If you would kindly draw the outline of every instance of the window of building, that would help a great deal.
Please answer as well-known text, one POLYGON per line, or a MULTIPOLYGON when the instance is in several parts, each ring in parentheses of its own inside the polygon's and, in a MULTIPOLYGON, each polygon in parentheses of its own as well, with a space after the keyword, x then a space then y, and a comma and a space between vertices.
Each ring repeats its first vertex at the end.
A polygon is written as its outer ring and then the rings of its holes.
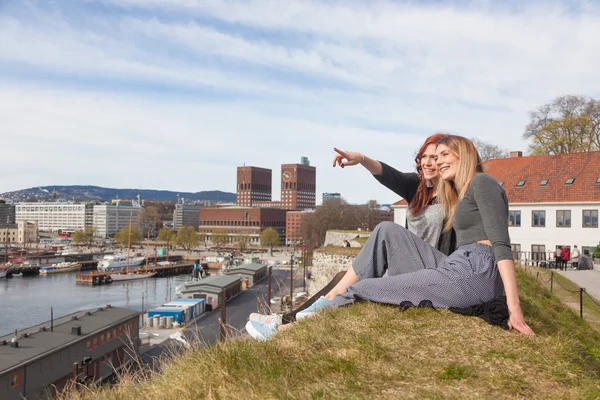
POLYGON ((533 211, 532 212, 532 226, 535 227, 545 227, 545 211, 543 210, 535 210, 533 211))
POLYGON ((569 210, 557 210, 556 221, 556 226, 559 227, 571 227, 571 211, 569 210))
POLYGON ((520 227, 521 225, 521 211, 509 211, 509 223, 508 221, 509 226, 513 226, 520 227))
POLYGON ((546 256, 545 245, 532 245, 532 249, 531 250, 532 252, 531 259, 535 261, 544 260, 546 259, 546 256))
POLYGON ((600 184, 600 177, 599 177, 596 182, 598 184, 600 184))
POLYGON ((21 374, 20 372, 16 372, 11 375, 9 383, 10 388, 14 388, 19 386, 21 383, 21 374))
POLYGON ((546 186, 548 184, 549 180, 542 180, 540 184, 540 186, 546 186))
POLYGON ((575 179, 573 178, 568 178, 565 183, 566 184, 573 184, 575 179))
POLYGON ((524 185, 526 181, 524 180, 522 180, 518 182, 516 186, 519 187, 525 186, 524 185))
POLYGON ((511 249, 513 253, 513 258, 514 260, 518 260, 520 259, 521 245, 519 244, 511 244, 511 249))
POLYGON ((583 227, 587 227, 598 228, 598 210, 583 210, 583 227))

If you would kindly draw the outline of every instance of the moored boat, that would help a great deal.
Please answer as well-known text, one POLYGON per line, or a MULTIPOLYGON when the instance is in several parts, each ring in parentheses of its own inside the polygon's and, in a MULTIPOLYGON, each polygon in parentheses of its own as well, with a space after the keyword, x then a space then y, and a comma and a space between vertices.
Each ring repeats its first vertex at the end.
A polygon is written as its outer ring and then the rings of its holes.
POLYGON ((113 282, 133 280, 136 280, 149 278, 157 274, 155 273, 157 272, 145 272, 140 271, 140 272, 117 273, 110 275, 113 281, 113 282))
POLYGON ((5 278, 7 274, 7 273, 6 269, 2 268, 0 268, 0 278, 5 278))
POLYGON ((144 257, 133 257, 129 258, 129 265, 128 262, 127 256, 123 255, 106 255, 103 259, 98 265, 98 270, 104 272, 117 272, 125 270, 128 267, 136 267, 142 264, 145 259, 144 257))
POLYGON ((41 267, 39 271, 41 275, 42 274, 50 274, 68 272, 77 271, 81 271, 81 264, 76 262, 64 262, 49 266, 41 267))

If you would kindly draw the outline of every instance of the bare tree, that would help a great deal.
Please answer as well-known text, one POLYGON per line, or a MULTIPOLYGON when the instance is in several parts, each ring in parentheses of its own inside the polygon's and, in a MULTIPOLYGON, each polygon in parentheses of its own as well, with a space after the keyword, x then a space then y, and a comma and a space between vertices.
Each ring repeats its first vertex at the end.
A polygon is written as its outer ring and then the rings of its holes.
POLYGON ((476 138, 471 139, 477 149, 480 156, 484 162, 492 159, 505 158, 508 156, 508 151, 507 151, 499 146, 476 138))
POLYGON ((533 155, 567 153, 600 150, 600 102, 589 97, 568 95, 559 97, 550 103, 543 105, 530 113, 531 122, 526 126, 523 138, 531 140, 530 151, 533 155))

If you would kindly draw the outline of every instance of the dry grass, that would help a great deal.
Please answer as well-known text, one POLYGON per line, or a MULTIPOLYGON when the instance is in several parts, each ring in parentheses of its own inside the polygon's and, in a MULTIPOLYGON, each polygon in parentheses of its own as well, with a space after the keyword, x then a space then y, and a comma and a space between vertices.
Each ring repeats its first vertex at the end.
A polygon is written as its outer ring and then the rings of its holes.
POLYGON ((355 257, 360 252, 361 248, 352 247, 330 246, 326 246, 326 247, 315 249, 313 253, 319 253, 339 255, 343 255, 355 257))
POLYGON ((94 389, 68 393, 69 399, 236 399, 309 399, 332 398, 355 399, 421 398, 436 399, 516 399, 600 399, 600 334, 591 328, 525 272, 519 271, 522 305, 528 321, 539 336, 530 338, 489 325, 477 318, 456 315, 444 310, 411 309, 403 313, 396 308, 366 303, 328 311, 303 321, 266 342, 256 342, 250 339, 231 340, 227 344, 190 352, 165 365, 162 372, 145 381, 136 382, 131 378, 112 389, 94 389))

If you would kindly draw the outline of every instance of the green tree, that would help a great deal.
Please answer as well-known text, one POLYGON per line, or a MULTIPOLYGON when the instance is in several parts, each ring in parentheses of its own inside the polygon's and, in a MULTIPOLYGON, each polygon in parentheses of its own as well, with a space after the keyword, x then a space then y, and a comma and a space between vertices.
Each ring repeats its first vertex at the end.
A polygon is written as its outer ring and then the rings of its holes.
POLYGON ((240 252, 244 252, 250 242, 250 237, 249 235, 244 233, 240 233, 234 238, 234 242, 235 242, 240 252))
POLYGON ((273 255, 272 254, 272 246, 280 246, 280 237, 279 233, 275 228, 269 227, 261 232, 260 237, 260 242, 261 246, 269 246, 269 254, 273 255))
POLYGON ((526 126, 523 138, 531 141, 529 148, 532 155, 568 153, 600 150, 600 102, 588 97, 567 95, 559 97, 552 102, 544 105, 530 113, 530 123, 526 126))
POLYGON ((93 245, 95 238, 95 229, 89 226, 85 226, 84 230, 79 230, 74 232, 72 236, 73 241, 77 244, 83 244, 87 246, 93 245))
POLYGON ((176 239, 178 245, 182 246, 184 249, 188 251, 193 248, 198 246, 199 242, 199 238, 197 233, 193 226, 183 226, 177 233, 176 239))
POLYGON ((224 229, 216 229, 212 232, 211 239, 212 243, 218 248, 220 248, 226 244, 227 244, 228 240, 228 236, 224 229))
POLYGON ((116 234, 114 239, 117 244, 124 247, 129 243, 133 244, 138 242, 142 239, 142 235, 136 226, 126 226, 120 231, 116 234))
POLYGON ((165 245, 170 247, 171 245, 176 244, 177 239, 177 235, 172 229, 166 227, 162 228, 161 228, 158 234, 158 239, 159 241, 164 243, 165 245))

